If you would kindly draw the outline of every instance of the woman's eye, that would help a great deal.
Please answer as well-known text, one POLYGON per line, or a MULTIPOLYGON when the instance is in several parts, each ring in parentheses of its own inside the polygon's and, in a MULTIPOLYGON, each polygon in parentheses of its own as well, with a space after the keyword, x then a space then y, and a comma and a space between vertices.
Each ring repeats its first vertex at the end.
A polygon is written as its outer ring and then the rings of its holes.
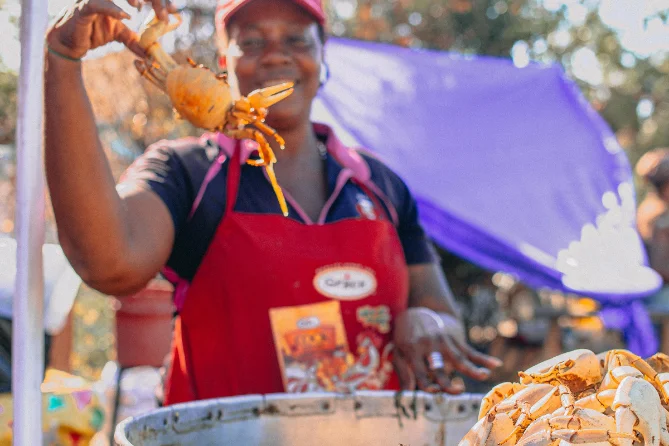
POLYGON ((293 48, 305 48, 309 46, 310 44, 309 40, 304 36, 300 35, 296 35, 294 36, 289 36, 286 40, 289 46, 293 48))
POLYGON ((251 52, 259 50, 264 47, 264 40, 259 38, 249 38, 243 39, 240 43, 240 49, 244 52, 251 52))

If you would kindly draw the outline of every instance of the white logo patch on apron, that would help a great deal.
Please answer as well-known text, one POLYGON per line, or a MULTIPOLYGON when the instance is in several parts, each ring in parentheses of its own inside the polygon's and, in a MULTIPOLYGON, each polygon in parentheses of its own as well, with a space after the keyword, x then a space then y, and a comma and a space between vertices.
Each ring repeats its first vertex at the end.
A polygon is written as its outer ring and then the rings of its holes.
POLYGON ((313 280, 313 284, 316 290, 321 294, 327 297, 340 300, 351 301, 362 299, 374 293, 377 287, 377 283, 374 271, 359 265, 350 264, 352 265, 335 265, 322 268, 317 270, 313 280))

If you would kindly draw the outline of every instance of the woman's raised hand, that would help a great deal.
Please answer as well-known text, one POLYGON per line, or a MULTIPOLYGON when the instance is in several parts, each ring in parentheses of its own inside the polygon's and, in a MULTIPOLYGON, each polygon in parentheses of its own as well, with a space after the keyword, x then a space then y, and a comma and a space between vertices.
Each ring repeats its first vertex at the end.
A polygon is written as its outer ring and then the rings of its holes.
MULTIPOLYGON (((47 46, 54 52, 71 59, 81 59, 88 51, 105 45, 114 41, 122 43, 140 57, 144 57, 144 52, 138 44, 137 34, 125 25, 122 20, 131 18, 128 14, 110 0, 80 0, 72 4, 69 8, 65 9, 49 28, 47 32, 47 46)), ((150 3, 155 11, 157 17, 163 20, 168 20, 169 13, 176 12, 176 7, 168 0, 127 0, 130 5, 139 9, 145 3, 150 3)))

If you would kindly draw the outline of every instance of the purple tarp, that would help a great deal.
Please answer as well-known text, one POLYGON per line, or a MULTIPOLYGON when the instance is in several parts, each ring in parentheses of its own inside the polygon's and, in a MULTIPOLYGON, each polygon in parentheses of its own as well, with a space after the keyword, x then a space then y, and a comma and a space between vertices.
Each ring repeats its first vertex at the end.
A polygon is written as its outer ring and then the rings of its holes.
POLYGON ((531 65, 520 69, 507 59, 463 57, 449 53, 408 49, 376 43, 331 38, 325 50, 331 77, 322 89, 313 119, 331 123, 345 142, 369 148, 376 153, 408 183, 418 202, 421 219, 429 235, 441 246, 485 268, 511 273, 534 288, 548 288, 595 298, 606 308, 604 321, 625 333, 629 348, 641 356, 656 353, 657 345, 649 317, 639 300, 660 288, 661 278, 648 267, 641 241, 635 229, 635 195, 629 162, 608 126, 582 97, 575 84, 567 78, 559 66, 531 65))

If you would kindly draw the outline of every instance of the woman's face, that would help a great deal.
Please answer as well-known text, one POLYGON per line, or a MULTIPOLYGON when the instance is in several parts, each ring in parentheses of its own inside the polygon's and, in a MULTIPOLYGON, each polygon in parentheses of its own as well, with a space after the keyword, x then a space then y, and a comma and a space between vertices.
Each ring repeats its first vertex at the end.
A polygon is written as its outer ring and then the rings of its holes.
POLYGON ((227 61, 229 72, 235 76, 242 95, 248 95, 251 91, 289 81, 295 83, 294 91, 290 96, 271 107, 266 122, 277 130, 298 125, 309 120, 311 103, 319 88, 323 46, 316 21, 302 8, 287 0, 255 0, 236 12, 227 25, 228 40, 228 52, 227 61))

